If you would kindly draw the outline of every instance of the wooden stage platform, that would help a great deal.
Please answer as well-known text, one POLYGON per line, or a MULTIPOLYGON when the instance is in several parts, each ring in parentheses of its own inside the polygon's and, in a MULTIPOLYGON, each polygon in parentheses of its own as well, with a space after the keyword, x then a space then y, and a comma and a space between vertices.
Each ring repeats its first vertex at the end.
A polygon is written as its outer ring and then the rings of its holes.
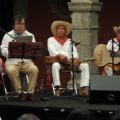
POLYGON ((59 97, 54 97, 41 91, 36 94, 36 99, 35 101, 27 102, 23 102, 19 101, 16 97, 11 96, 10 95, 8 100, 5 100, 5 98, 3 95, 0 99, 0 116, 2 116, 3 120, 16 120, 21 114, 26 113, 31 113, 36 115, 40 117, 41 119, 42 120, 66 120, 67 116, 71 110, 77 108, 82 109, 86 109, 92 111, 92 112, 97 119, 101 119, 101 113, 103 117, 102 120, 105 118, 109 119, 111 114, 120 109, 120 104, 103 104, 105 103, 99 104, 90 104, 88 100, 89 100, 89 97, 80 97, 76 96, 74 97, 71 95, 67 96, 67 95, 59 97))

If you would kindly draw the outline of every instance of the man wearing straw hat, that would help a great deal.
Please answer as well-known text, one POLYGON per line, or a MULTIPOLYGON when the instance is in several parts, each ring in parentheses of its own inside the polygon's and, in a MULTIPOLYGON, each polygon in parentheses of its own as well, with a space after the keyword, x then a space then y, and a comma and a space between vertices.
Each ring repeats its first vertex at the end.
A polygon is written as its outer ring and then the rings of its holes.
MULTIPOLYGON (((113 29, 114 33, 115 31, 116 36, 112 39, 108 41, 107 46, 107 50, 111 52, 111 55, 120 54, 120 26, 114 26, 113 29)), ((114 69, 114 71, 114 72, 118 73, 116 72, 120 71, 120 56, 115 58, 113 55, 114 59, 114 61, 112 62, 115 62, 112 64, 111 62, 111 64, 107 64, 105 67, 106 74, 110 76, 113 75, 113 70, 114 69), (114 66, 115 67, 113 69, 113 65, 114 64, 114 66)))
MULTIPOLYGON (((56 88, 55 94, 56 96, 60 96, 60 85, 61 87, 59 72, 61 68, 62 70, 63 65, 67 64, 67 66, 70 62, 72 57, 71 56, 71 39, 70 39, 67 37, 71 31, 71 24, 67 22, 63 21, 54 21, 51 26, 51 30, 53 34, 53 36, 49 38, 47 42, 48 48, 48 49, 50 56, 57 56, 59 58, 59 62, 54 62, 52 65, 52 71, 53 83, 56 88)), ((75 46, 73 46, 73 51, 74 65, 76 68, 74 69, 77 69, 81 71, 81 75, 80 86, 79 95, 84 96, 88 95, 89 78, 89 67, 87 63, 83 62, 78 62, 78 55, 77 50, 75 46)))

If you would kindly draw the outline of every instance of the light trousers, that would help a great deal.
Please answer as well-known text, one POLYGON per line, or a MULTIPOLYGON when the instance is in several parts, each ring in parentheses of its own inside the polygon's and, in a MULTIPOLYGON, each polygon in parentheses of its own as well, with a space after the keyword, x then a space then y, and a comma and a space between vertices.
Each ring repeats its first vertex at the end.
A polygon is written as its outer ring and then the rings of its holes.
MULTIPOLYGON (((90 79, 89 70, 89 65, 86 63, 81 63, 78 68, 79 69, 81 73, 80 80, 80 87, 90 86, 89 85, 89 77, 90 79)), ((61 67, 60 63, 56 62, 57 63, 53 63, 52 66, 52 72, 53 82, 54 86, 60 86, 61 85, 60 80, 60 73, 59 75, 61 67)))
POLYGON ((111 67, 109 66, 105 66, 104 68, 107 75, 109 76, 113 76, 113 71, 111 67))
POLYGON ((13 84, 15 88, 15 89, 18 94, 21 93, 22 86, 21 85, 21 81, 19 77, 19 75, 20 71, 21 71, 27 75, 29 80, 28 88, 27 91, 29 94, 33 94, 35 89, 36 83, 38 76, 38 69, 36 65, 31 61, 29 62, 24 62, 23 65, 20 61, 18 64, 7 64, 6 67, 6 71, 8 75, 8 76, 13 84))

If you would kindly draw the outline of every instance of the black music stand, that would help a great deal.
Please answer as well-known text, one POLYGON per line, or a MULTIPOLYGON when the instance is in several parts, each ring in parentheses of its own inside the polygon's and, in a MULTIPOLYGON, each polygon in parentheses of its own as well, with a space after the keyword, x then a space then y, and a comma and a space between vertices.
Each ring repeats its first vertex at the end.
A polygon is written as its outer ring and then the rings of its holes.
MULTIPOLYGON (((42 43, 38 42, 10 42, 9 45, 8 49, 9 51, 9 58, 20 58, 22 61, 22 65, 24 62, 24 58, 27 59, 36 59, 40 57, 41 55, 42 57, 42 43)), ((22 73, 21 88, 21 92, 23 89, 23 75, 22 73)))
POLYGON ((24 57, 26 59, 36 59, 41 56, 42 56, 42 43, 38 42, 10 42, 9 45, 8 49, 9 51, 9 58, 21 58, 23 61, 24 57))

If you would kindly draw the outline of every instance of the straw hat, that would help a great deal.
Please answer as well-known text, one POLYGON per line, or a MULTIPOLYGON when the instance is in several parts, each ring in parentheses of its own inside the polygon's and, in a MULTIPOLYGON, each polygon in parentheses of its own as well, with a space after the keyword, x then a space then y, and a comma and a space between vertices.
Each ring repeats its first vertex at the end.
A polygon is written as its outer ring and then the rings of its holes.
POLYGON ((120 26, 115 26, 114 25, 113 30, 117 35, 119 31, 120 33, 120 26))
POLYGON ((66 35, 68 35, 71 31, 71 24, 69 22, 61 21, 54 21, 51 26, 51 30, 54 36, 56 34, 56 30, 57 26, 61 25, 64 26, 65 26, 66 30, 66 35))

